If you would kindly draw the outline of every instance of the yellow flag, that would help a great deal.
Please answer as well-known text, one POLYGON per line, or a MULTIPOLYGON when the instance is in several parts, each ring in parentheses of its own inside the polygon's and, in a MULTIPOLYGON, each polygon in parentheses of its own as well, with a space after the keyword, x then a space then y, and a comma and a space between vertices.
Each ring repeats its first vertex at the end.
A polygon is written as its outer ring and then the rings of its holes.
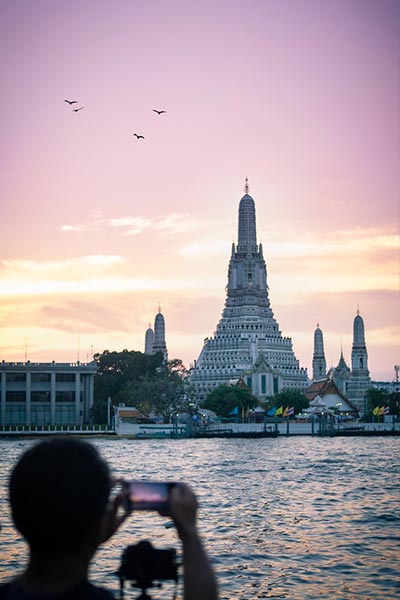
POLYGON ((283 412, 282 416, 285 417, 287 417, 288 411, 288 407, 286 407, 283 412))
POLYGON ((379 408, 379 412, 376 414, 380 415, 384 415, 384 411, 385 407, 383 406, 379 408))
POLYGON ((380 409, 378 406, 374 408, 372 412, 373 415, 376 416, 377 416, 380 409))
POLYGON ((278 408, 277 409, 275 412, 275 416, 282 415, 283 411, 283 407, 282 406, 278 408))

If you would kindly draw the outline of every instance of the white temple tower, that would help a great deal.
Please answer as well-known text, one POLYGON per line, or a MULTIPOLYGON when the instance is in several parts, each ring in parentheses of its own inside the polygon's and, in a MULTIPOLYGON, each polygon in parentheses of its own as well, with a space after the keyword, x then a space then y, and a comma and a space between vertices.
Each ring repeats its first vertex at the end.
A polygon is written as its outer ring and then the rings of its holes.
POLYGON ((161 312, 161 308, 159 308, 159 311, 155 318, 154 327, 154 339, 152 349, 152 353, 162 352, 164 357, 164 361, 168 361, 168 355, 165 337, 165 322, 164 317, 161 312))
POLYGON ((353 323, 353 338, 351 362, 352 366, 351 371, 351 378, 347 385, 347 396, 357 407, 363 415, 365 406, 365 396, 366 392, 371 386, 371 382, 368 367, 368 357, 365 339, 364 322, 358 311, 353 323))
POLYGON ((325 357, 324 348, 323 333, 319 326, 318 322, 314 334, 314 349, 312 366, 313 370, 313 380, 318 380, 326 378, 326 361, 325 357))
POLYGON ((239 202, 238 245, 232 244, 231 256, 228 269, 227 295, 223 312, 213 337, 205 339, 203 348, 190 374, 190 381, 195 386, 197 399, 202 402, 217 385, 229 383, 232 379, 243 378, 244 382, 251 388, 254 395, 261 399, 288 389, 304 391, 308 385, 307 370, 300 367, 292 348, 292 342, 290 338, 282 336, 271 309, 268 295, 267 274, 262 245, 257 245, 255 204, 253 199, 248 193, 248 184, 246 179, 245 194, 239 202))
POLYGON ((154 333, 153 329, 151 327, 150 322, 145 334, 145 354, 151 354, 153 353, 154 333))

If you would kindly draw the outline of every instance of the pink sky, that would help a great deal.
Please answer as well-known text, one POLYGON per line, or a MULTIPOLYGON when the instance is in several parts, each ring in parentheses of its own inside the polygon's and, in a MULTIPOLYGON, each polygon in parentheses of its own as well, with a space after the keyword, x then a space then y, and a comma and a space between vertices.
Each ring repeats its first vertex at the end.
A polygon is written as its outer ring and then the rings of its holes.
POLYGON ((9 360, 87 360, 94 351, 131 349, 144 351, 144 331, 162 303, 170 357, 181 357, 187 366, 199 355, 204 338, 212 334, 223 310, 230 245, 237 237, 237 212, 246 175, 256 204, 258 239, 264 245, 273 311, 284 335, 292 337, 296 355, 311 376, 313 333, 318 319, 324 333, 327 364, 337 364, 341 349, 350 362, 353 320, 358 306, 365 323, 371 378, 391 380, 400 361, 399 326, 400 68, 400 3, 396 0, 291 0, 203 1, 69 0, 4 0, 0 5, 0 57, 2 80, 0 195, 1 200, 0 277, 0 359, 9 360), (77 100, 84 109, 74 114, 63 99, 77 100), (151 110, 155 108, 168 110, 160 117, 151 110), (145 140, 135 140, 133 132, 145 135, 145 140))

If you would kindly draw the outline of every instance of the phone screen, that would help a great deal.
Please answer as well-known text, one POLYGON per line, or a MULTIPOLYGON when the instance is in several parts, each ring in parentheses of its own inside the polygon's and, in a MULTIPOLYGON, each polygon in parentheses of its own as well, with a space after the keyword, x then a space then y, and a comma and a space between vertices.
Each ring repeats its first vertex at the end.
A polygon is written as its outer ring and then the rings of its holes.
POLYGON ((169 501, 169 492, 173 483, 167 482, 141 481, 131 481, 129 484, 129 498, 131 510, 154 510, 165 511, 168 509, 169 501))

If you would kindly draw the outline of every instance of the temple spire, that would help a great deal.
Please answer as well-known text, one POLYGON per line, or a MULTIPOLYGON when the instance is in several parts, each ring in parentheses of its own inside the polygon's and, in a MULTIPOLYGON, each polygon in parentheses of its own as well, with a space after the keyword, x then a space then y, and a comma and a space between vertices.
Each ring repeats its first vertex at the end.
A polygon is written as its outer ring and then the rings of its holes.
POLYGON ((249 191, 248 180, 246 177, 245 190, 245 194, 242 198, 239 205, 238 234, 238 251, 242 252, 257 251, 256 228, 256 223, 255 204, 253 199, 247 192, 249 191))

